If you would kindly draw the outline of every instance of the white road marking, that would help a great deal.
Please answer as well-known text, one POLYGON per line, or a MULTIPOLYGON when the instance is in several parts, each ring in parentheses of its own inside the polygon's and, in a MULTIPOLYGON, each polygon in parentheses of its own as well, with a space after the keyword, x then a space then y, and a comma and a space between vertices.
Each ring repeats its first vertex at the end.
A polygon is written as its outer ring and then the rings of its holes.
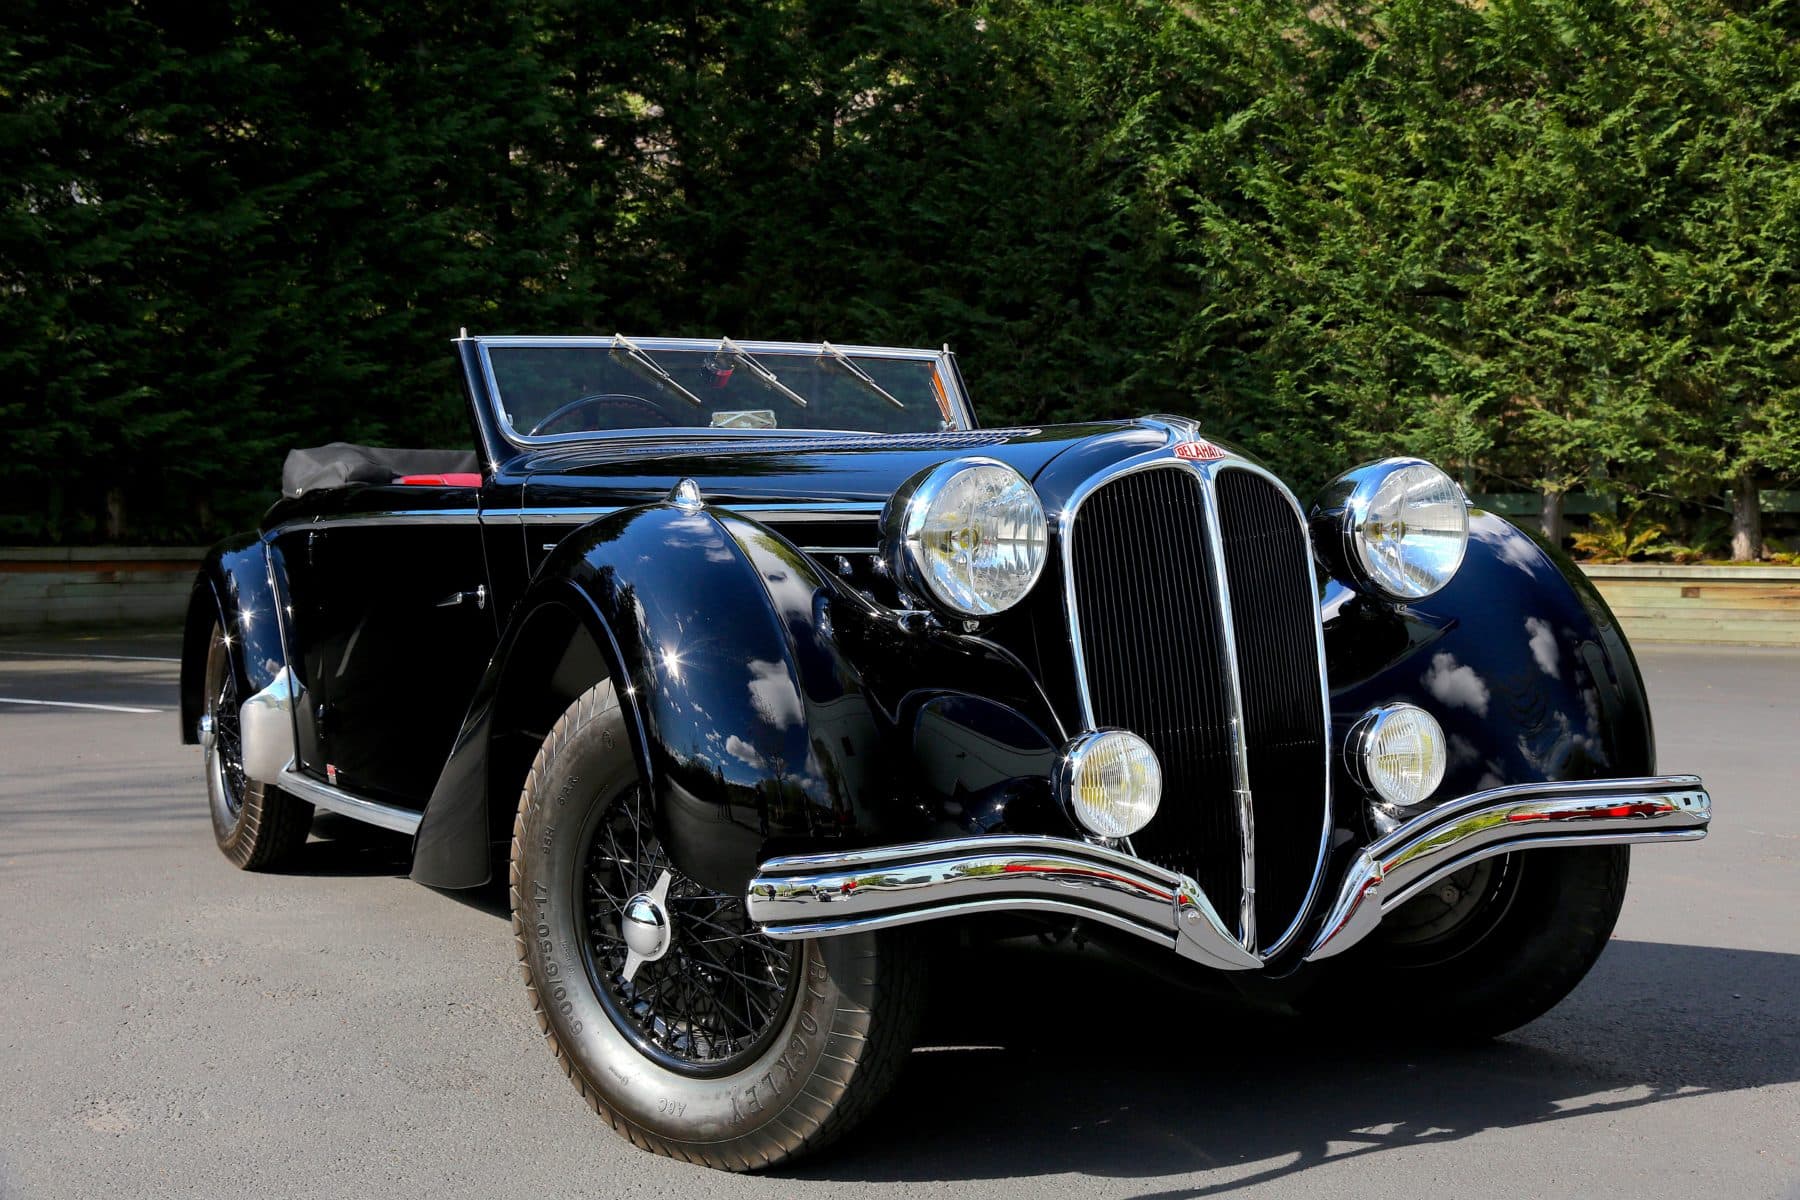
POLYGON ((130 706, 20 698, 0 697, 0 704, 12 704, 34 706, 66 708, 136 714, 155 714, 169 711, 164 709, 130 706))
POLYGON ((31 659, 44 658, 152 662, 178 664, 181 660, 175 657, 138 656, 134 655, 94 654, 16 650, 0 650, 0 656, 31 659))

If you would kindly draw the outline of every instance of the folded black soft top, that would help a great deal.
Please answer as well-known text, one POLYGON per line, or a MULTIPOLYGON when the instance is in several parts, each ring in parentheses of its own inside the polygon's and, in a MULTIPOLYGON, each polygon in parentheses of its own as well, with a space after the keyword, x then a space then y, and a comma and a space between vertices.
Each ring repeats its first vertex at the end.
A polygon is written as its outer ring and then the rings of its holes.
POLYGON ((338 442, 318 447, 291 450, 285 460, 282 475, 282 490, 286 496, 296 497, 308 491, 342 486, 353 483, 391 483, 400 476, 477 472, 480 468, 477 455, 471 451, 381 448, 338 442))

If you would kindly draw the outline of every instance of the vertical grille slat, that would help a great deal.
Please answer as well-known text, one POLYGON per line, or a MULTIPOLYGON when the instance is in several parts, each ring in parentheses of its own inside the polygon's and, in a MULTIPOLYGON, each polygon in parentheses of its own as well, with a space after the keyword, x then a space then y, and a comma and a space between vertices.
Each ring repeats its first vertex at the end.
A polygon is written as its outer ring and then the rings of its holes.
POLYGON ((1216 484, 1227 575, 1234 609, 1256 615, 1234 620, 1238 666, 1243 685, 1245 737, 1257 847, 1257 915, 1259 927, 1271 935, 1289 926, 1306 900, 1315 871, 1322 827, 1326 736, 1316 639, 1317 595, 1309 548, 1288 499, 1267 479, 1245 470, 1222 470, 1216 484))
POLYGON ((1240 859, 1242 842, 1233 793, 1236 748, 1231 730, 1230 672, 1235 672, 1242 709, 1244 752, 1252 799, 1257 928, 1267 944, 1291 927, 1306 903, 1318 865, 1327 794, 1326 727, 1317 636, 1317 595, 1306 536, 1284 489, 1255 471, 1222 467, 1212 478, 1226 579, 1216 579, 1206 521, 1207 488, 1193 470, 1170 466, 1127 472, 1100 484, 1084 499, 1072 528, 1069 561, 1092 724, 1130 729, 1155 748, 1164 770, 1164 802, 1156 818, 1132 840, 1141 856, 1192 876, 1229 921, 1245 886, 1240 859), (1220 625, 1217 588, 1228 587, 1234 623, 1229 640, 1220 625))
POLYGON ((1159 755, 1166 796, 1207 798, 1206 802, 1166 804, 1132 843, 1144 857, 1195 877, 1210 897, 1237 897, 1242 887, 1236 823, 1230 805, 1233 772, 1225 690, 1223 641, 1212 596, 1213 582, 1199 481, 1183 471, 1153 470, 1126 475, 1092 493, 1081 508, 1072 553, 1090 701, 1095 725, 1126 728, 1145 738, 1159 755))

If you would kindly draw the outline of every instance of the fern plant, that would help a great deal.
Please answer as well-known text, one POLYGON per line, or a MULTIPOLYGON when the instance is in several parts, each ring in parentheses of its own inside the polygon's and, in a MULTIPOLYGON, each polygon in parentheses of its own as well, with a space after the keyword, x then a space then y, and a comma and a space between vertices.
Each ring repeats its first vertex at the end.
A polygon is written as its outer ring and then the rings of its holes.
POLYGON ((1723 516, 1704 516, 1696 523, 1685 541, 1668 541, 1651 548, 1647 552, 1668 558, 1675 563, 1697 563, 1713 557, 1717 557, 1729 522, 1723 516))
POLYGON ((1664 548, 1659 540, 1666 531, 1665 525, 1653 522, 1639 526, 1633 514, 1614 516, 1598 513, 1591 518, 1588 529, 1571 534, 1575 549, 1593 562, 1602 563, 1626 562, 1637 556, 1656 553, 1664 548))

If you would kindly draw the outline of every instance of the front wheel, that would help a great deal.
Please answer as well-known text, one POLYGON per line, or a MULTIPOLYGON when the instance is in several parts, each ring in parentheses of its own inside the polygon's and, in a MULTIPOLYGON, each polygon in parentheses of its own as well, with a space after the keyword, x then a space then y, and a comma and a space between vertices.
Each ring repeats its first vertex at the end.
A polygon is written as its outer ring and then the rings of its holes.
POLYGON ((817 1150, 856 1124, 890 1088, 917 1032, 922 989, 918 958, 904 933, 860 934, 796 943, 775 942, 754 930, 740 896, 711 892, 681 873, 668 859, 656 835, 614 689, 605 681, 571 704, 546 738, 529 773, 516 816, 509 879, 517 948, 532 1006, 555 1057, 588 1102, 615 1130, 643 1149, 722 1169, 754 1171, 817 1150))
POLYGON ((1539 1017, 1563 999, 1587 974, 1605 947, 1623 905, 1629 873, 1629 846, 1536 849, 1484 860, 1438 882, 1388 916, 1367 941, 1324 965, 1318 983, 1301 999, 1306 1011, 1338 1020, 1362 1008, 1384 1029, 1442 1040, 1476 1040, 1498 1036, 1539 1017))

